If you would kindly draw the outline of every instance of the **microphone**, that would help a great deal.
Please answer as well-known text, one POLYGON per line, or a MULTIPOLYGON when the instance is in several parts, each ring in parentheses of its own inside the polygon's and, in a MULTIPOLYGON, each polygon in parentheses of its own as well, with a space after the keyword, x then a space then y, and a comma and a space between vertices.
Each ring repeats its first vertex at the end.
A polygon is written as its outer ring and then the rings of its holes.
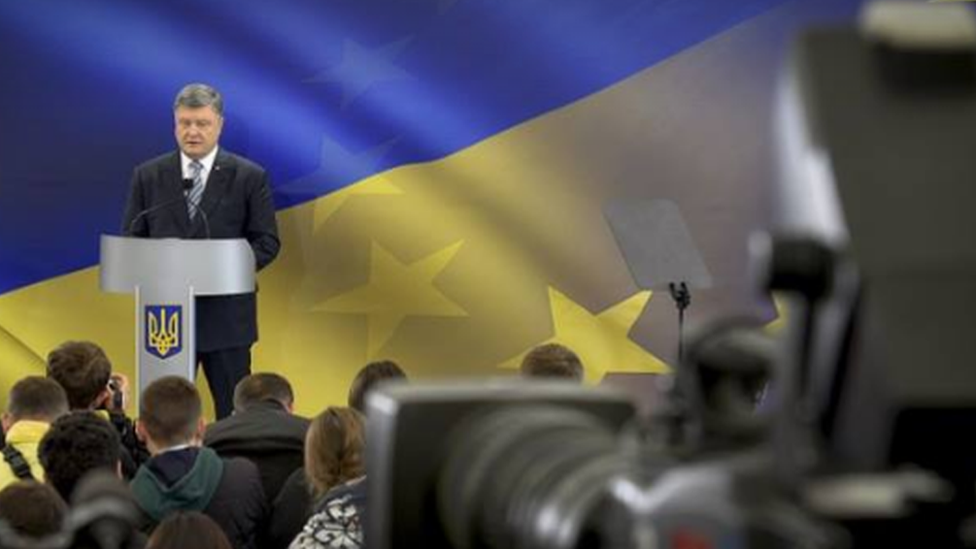
POLYGON ((68 529, 74 532, 76 544, 80 546, 88 546, 85 541, 94 542, 94 546, 104 549, 121 549, 131 546, 140 518, 140 513, 135 499, 128 486, 114 474, 107 470, 96 470, 84 476, 76 488, 72 497, 72 509, 68 516, 67 525, 68 529))
MULTIPOLYGON (((206 213, 198 201, 190 200, 191 202, 196 208, 197 213, 201 215, 204 223, 206 238, 210 240, 211 235, 208 217, 206 213)), ((190 178, 183 179, 184 192, 188 192, 193 186, 193 180, 190 178)))
MULTIPOLYGON (((153 212, 177 202, 185 202, 185 196, 180 196, 182 197, 170 200, 143 210, 136 215, 130 223, 125 236, 131 236, 136 223, 144 217, 153 212)), ((192 188, 193 184, 192 179, 182 179, 182 186, 184 194, 192 188)))

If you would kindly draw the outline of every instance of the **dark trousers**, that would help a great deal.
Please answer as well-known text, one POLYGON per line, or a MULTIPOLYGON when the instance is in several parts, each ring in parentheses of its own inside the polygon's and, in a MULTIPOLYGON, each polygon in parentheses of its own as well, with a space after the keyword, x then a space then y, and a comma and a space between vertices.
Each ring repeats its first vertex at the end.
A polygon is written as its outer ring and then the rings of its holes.
POLYGON ((206 352, 197 352, 197 361, 203 368, 212 394, 217 420, 230 416, 233 411, 233 396, 237 383, 251 373, 251 363, 250 346, 245 346, 206 352))

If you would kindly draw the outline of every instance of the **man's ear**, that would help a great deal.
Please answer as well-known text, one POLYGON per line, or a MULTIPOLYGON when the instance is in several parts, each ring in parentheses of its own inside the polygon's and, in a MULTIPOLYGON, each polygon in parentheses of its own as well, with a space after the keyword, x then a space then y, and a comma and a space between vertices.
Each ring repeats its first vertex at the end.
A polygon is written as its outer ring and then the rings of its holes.
POLYGON ((202 443, 206 429, 206 423, 205 419, 201 416, 198 420, 194 437, 196 441, 202 443))
POLYGON ((141 442, 146 443, 147 441, 147 436, 144 424, 141 419, 137 419, 135 423, 135 430, 137 437, 141 442))
POLYGON ((4 433, 8 432, 15 422, 13 417, 11 416, 9 412, 3 412, 2 416, 0 416, 0 422, 2 422, 2 428, 4 433))

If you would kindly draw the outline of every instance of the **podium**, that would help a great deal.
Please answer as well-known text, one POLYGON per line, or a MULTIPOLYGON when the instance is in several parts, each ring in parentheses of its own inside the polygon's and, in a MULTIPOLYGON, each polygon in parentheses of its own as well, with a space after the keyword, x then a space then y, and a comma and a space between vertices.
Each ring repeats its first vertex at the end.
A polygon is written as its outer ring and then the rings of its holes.
POLYGON ((195 297, 249 293, 255 291, 255 261, 251 247, 245 239, 199 240, 135 238, 102 235, 100 243, 100 289, 112 293, 134 293, 136 305, 136 402, 147 385, 162 376, 177 375, 194 382, 196 368, 195 297))

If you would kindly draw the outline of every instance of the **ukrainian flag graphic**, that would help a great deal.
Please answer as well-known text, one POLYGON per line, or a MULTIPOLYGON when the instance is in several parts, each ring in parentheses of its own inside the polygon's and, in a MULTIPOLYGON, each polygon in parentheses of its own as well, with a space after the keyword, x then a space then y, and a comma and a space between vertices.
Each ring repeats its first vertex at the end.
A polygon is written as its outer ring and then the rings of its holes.
POLYGON ((715 284, 696 291, 690 321, 738 312, 772 319, 772 308, 747 292, 746 238, 768 222, 771 179, 771 118, 775 81, 793 32, 810 23, 849 22, 859 8, 858 0, 288 0, 271 4, 254 0, 116 2, 58 0, 0 3, 0 287, 0 387, 4 392, 23 375, 42 372, 46 352, 67 339, 90 339, 104 346, 118 369, 131 374, 135 353, 133 299, 98 292, 98 234, 118 232, 132 167, 173 147, 171 103, 177 90, 188 82, 206 81, 224 92, 227 112, 221 146, 261 163, 272 176, 283 250, 277 260, 259 276, 259 342, 254 349, 254 368, 284 373, 296 387, 298 411, 308 414, 344 401, 351 377, 370 359, 395 358, 415 378, 506 375, 528 349, 543 342, 563 342, 581 354, 591 383, 619 373, 666 373, 676 354, 676 316, 670 296, 637 288, 601 212, 610 200, 668 200, 677 205, 715 284))

